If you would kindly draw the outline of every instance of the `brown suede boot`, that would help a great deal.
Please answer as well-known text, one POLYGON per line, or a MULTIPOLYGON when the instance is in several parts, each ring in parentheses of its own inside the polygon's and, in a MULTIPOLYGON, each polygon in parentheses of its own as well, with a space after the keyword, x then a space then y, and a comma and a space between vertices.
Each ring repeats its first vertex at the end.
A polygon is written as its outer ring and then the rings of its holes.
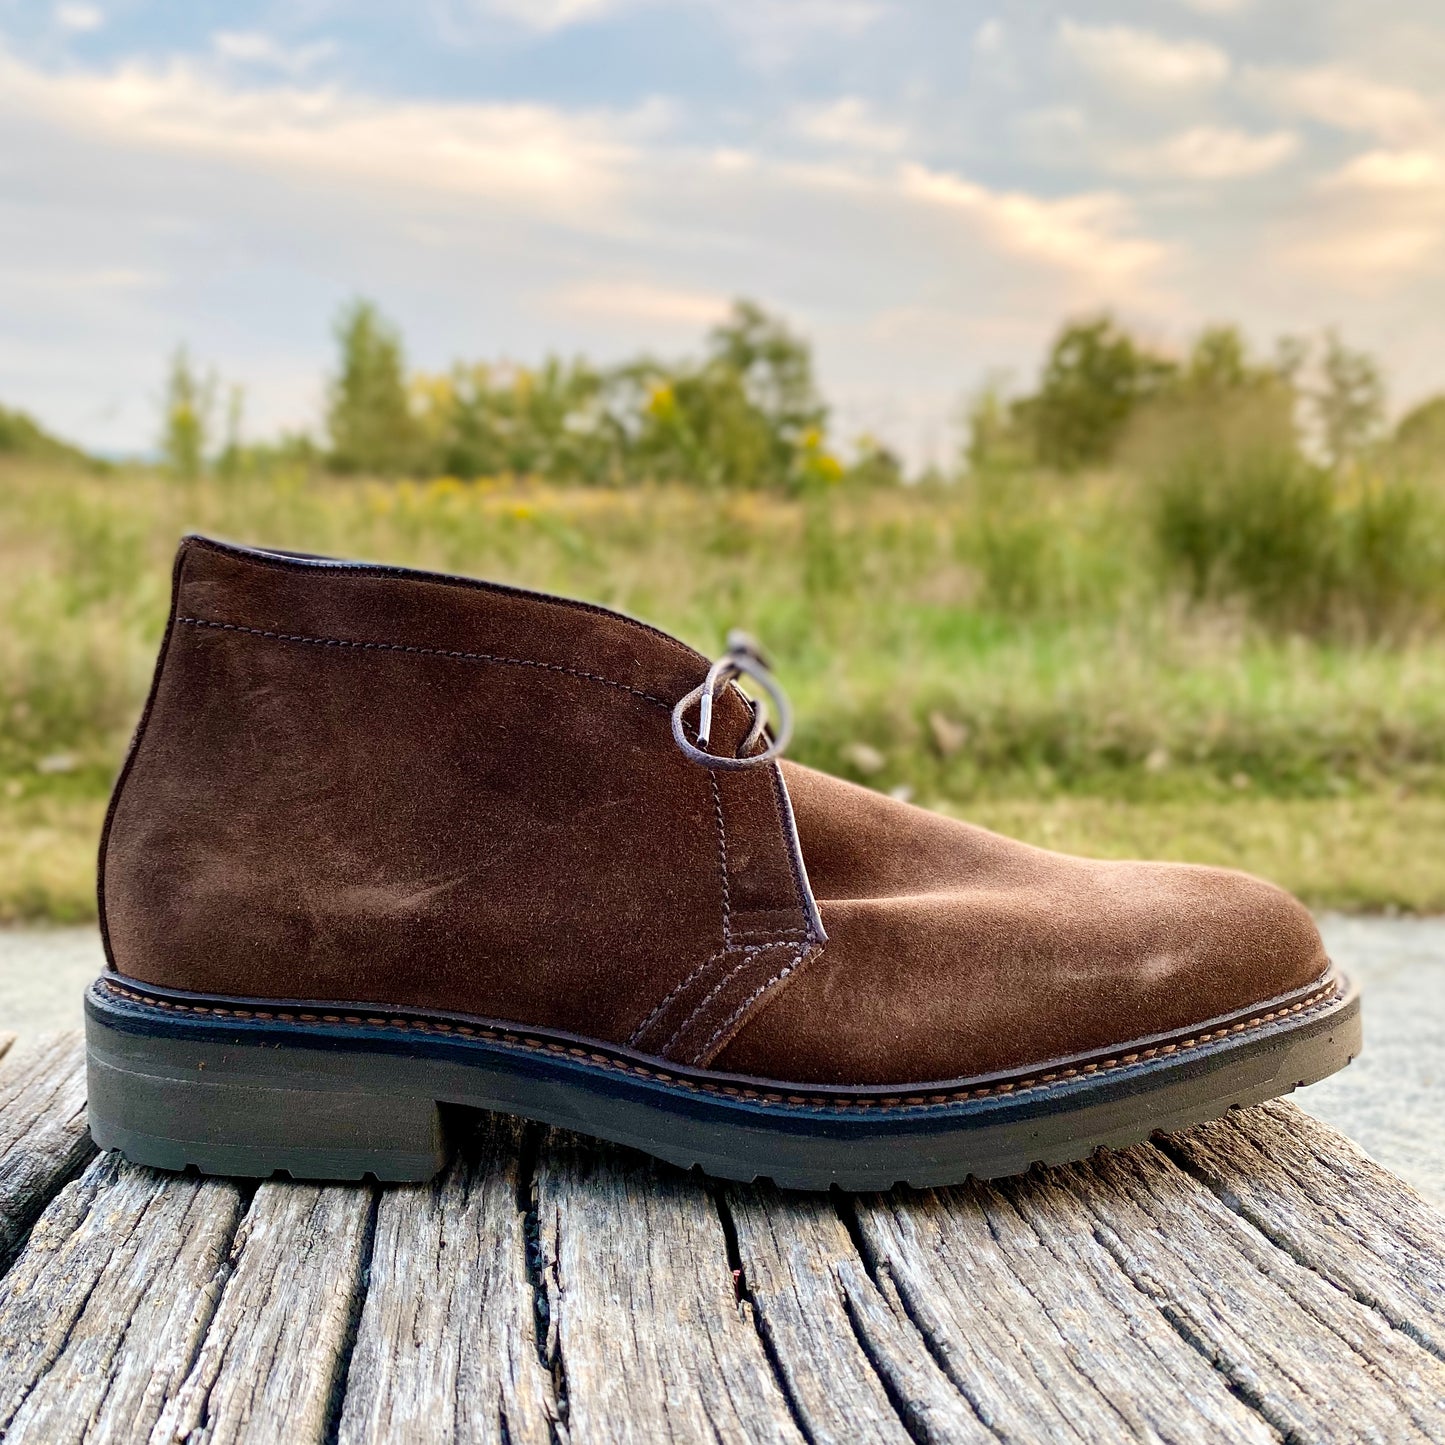
POLYGON ((150 698, 113 799, 101 847, 100 904, 110 968, 87 994, 91 1128, 97 1142, 150 1165, 257 1176, 427 1178, 446 1160, 445 1105, 508 1111, 639 1147, 678 1164, 796 1187, 922 1185, 1005 1174, 1200 1121, 1330 1074, 1359 1050, 1358 999, 1330 965, 1308 912, 1282 891, 1242 874, 1193 866, 1090 861, 1039 851, 786 762, 733 678, 749 672, 784 705, 761 659, 740 643, 715 665, 664 633, 600 608, 454 577, 266 552, 188 537, 176 558, 173 608, 150 698))

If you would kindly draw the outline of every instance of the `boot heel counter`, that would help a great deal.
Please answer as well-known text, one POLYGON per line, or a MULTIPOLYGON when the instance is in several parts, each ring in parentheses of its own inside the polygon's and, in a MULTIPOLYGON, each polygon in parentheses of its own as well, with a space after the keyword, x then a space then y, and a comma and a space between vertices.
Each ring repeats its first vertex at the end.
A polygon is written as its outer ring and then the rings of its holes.
POLYGON ((182 578, 193 540, 187 536, 179 546, 173 563, 170 606, 145 703, 111 792, 98 847, 97 870, 97 907, 100 932, 108 969, 126 973, 126 960, 117 958, 115 933, 112 927, 113 914, 126 914, 127 878, 108 866, 115 845, 123 841, 129 823, 122 815, 122 800, 127 797, 132 778, 157 712, 167 660, 171 650, 181 603, 182 578))

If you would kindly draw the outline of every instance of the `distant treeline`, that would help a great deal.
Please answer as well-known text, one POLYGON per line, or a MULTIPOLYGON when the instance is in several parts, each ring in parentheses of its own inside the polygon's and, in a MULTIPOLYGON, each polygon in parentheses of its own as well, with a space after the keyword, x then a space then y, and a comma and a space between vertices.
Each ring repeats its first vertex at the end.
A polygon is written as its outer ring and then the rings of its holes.
MULTIPOLYGON (((338 357, 328 383, 324 431, 262 442, 243 439, 244 396, 178 350, 171 363, 158 442, 165 468, 184 478, 263 471, 285 461, 342 474, 384 478, 533 476, 564 484, 615 485, 649 481, 794 494, 829 485, 889 486, 908 481, 1079 471, 1119 465, 1154 470, 1183 450, 1220 459, 1263 450, 1339 474, 1363 460, 1402 462, 1417 470, 1445 462, 1445 395, 1433 396, 1388 429, 1384 377, 1375 361, 1329 332, 1313 342, 1286 337, 1267 358, 1255 355, 1236 326, 1207 327, 1179 357, 1141 340, 1107 314, 1068 321, 1052 343, 1033 391, 1018 393, 993 380, 963 406, 963 447, 954 462, 925 477, 907 477, 898 457, 874 437, 837 438, 817 385, 810 345, 781 319, 743 299, 706 335, 700 355, 672 361, 645 356, 611 367, 551 355, 536 367, 509 362, 459 362, 442 374, 409 371, 400 332, 367 300, 346 305, 334 326, 338 357)), ((0 409, 0 451, 78 461, 82 454, 49 436, 25 415, 0 409)))
POLYGON ((233 392, 224 436, 214 436, 218 386, 179 352, 172 365, 161 450, 171 470, 193 476, 210 464, 223 473, 291 455, 341 474, 387 477, 536 477, 563 484, 616 485, 650 480, 692 483, 705 488, 792 491, 845 480, 890 483, 903 479, 899 462, 883 448, 864 441, 846 466, 827 445, 828 410, 817 389, 810 346, 778 319, 751 302, 737 301, 728 318, 708 333, 702 357, 671 363, 647 357, 611 367, 553 356, 533 368, 508 362, 460 362, 444 373, 409 372, 400 335, 369 301, 357 300, 336 321, 337 363, 328 385, 324 442, 295 437, 277 447, 246 447, 239 439, 240 402, 233 392))
POLYGON ((986 386, 968 406, 966 458, 972 469, 1044 468, 1064 472, 1150 458, 1163 442, 1176 447, 1183 436, 1193 443, 1208 435, 1217 446, 1297 450, 1335 470, 1391 447, 1422 459, 1431 454, 1445 456, 1445 394, 1433 397, 1407 412, 1392 432, 1386 428, 1386 388, 1380 367, 1369 354, 1348 348, 1333 330, 1316 340, 1282 337, 1270 358, 1256 357, 1238 327, 1223 324, 1202 330, 1182 358, 1152 348, 1106 315, 1068 322, 1053 343, 1034 393, 1011 398, 999 382, 986 386))

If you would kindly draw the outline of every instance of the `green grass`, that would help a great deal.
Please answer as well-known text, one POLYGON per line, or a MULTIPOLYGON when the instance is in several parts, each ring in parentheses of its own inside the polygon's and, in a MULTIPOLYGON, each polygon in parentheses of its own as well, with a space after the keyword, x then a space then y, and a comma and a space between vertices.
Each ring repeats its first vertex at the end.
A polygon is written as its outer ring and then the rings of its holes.
POLYGON ((182 485, 138 470, 103 475, 13 462, 0 469, 0 918, 82 918, 93 912, 90 874, 104 796, 142 701, 165 614, 174 542, 188 528, 265 544, 438 567, 586 597, 644 617, 712 652, 732 625, 763 638, 800 713, 793 756, 1048 845, 1097 854, 1152 854, 1237 864, 1279 879, 1319 905, 1445 909, 1445 874, 1434 856, 1445 820, 1445 643, 1431 624, 1395 628, 1383 638, 1336 628, 1311 637, 1273 629, 1228 595, 1189 605, 1152 546, 1149 515, 1118 478, 1076 482, 1066 491, 1024 484, 1006 503, 965 491, 831 492, 795 501, 664 488, 566 490, 513 482, 384 485, 283 473, 242 483, 182 485))

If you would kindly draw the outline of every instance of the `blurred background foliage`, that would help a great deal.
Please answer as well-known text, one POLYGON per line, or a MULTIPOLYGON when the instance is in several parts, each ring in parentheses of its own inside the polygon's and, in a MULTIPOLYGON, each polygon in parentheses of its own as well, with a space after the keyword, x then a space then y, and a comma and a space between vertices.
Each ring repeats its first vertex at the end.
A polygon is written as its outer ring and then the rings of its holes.
POLYGON ((1064 325, 1028 393, 993 382, 965 403, 965 442, 953 462, 914 474, 874 439, 833 437, 805 340, 747 301, 686 360, 461 362, 441 375, 410 372, 401 336, 371 304, 358 300, 339 316, 324 435, 246 440, 243 394, 177 351, 167 381, 154 463, 102 464, 0 409, 0 917, 80 918, 92 914, 93 849, 106 794, 148 685, 177 536, 190 528, 264 544, 460 571, 586 597, 650 619, 711 653, 733 625, 765 638, 800 711, 797 758, 1051 846, 1098 854, 1144 853, 1238 864, 1276 877, 1317 904, 1445 909, 1445 873, 1436 862, 1445 806, 1445 397, 1424 401, 1390 427, 1379 368, 1332 333, 1256 355, 1234 327, 1210 327, 1176 356, 1098 315, 1064 325))

